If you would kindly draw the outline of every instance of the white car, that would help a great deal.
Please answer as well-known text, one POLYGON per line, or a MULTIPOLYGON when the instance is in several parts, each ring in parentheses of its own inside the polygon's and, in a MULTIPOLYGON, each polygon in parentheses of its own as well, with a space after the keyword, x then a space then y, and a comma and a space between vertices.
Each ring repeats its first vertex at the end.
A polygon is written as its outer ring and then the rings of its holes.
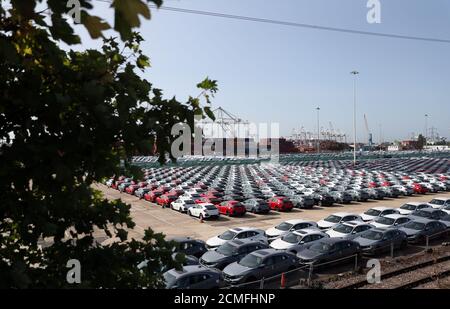
POLYGON ((450 215, 450 204, 446 204, 446 205, 440 208, 440 210, 444 211, 445 212, 450 215))
POLYGON ((364 232, 374 227, 362 221, 350 221, 348 222, 341 223, 326 231, 325 233, 331 237, 341 238, 351 240, 357 237, 364 232))
POLYGON ((406 224, 412 220, 410 218, 404 215, 396 214, 391 214, 393 215, 388 215, 381 217, 379 217, 374 221, 370 224, 376 228, 382 229, 395 228, 401 227, 406 224))
POLYGON ((442 208, 443 206, 450 205, 450 198, 433 198, 428 204, 432 207, 436 209, 442 208))
POLYGON ((191 200, 202 197, 197 193, 184 193, 184 194, 178 197, 178 199, 183 200, 181 201, 187 200, 191 200))
POLYGON ((269 229, 265 232, 269 242, 274 240, 290 232, 307 228, 312 228, 316 227, 317 229, 317 223, 311 221, 307 221, 300 219, 292 219, 294 220, 289 220, 282 223, 274 227, 269 229))
POLYGON ((217 208, 217 207, 212 204, 208 203, 200 203, 202 204, 197 204, 193 206, 188 209, 188 214, 191 216, 197 217, 201 219, 212 218, 218 218, 220 214, 217 208))
POLYGON ((397 214, 400 212, 396 209, 384 207, 374 207, 361 214, 360 215, 363 221, 368 222, 368 221, 372 221, 381 216, 383 216, 393 214, 397 214))
POLYGON ((358 215, 349 213, 339 212, 341 213, 336 213, 331 215, 324 219, 317 222, 319 228, 322 229, 328 229, 333 227, 338 224, 343 222, 354 221, 362 221, 361 217, 358 215))
POLYGON ((303 229, 292 232, 289 232, 283 236, 271 242, 270 247, 277 250, 284 250, 291 249, 294 247, 301 247, 323 238, 328 238, 329 236, 321 231, 313 228, 303 229))
POLYGON ((174 210, 181 212, 187 212, 189 208, 190 208, 196 205, 194 201, 192 200, 183 200, 179 199, 171 203, 171 208, 174 210))
POLYGON ((236 239, 245 239, 259 241, 265 244, 269 243, 268 242, 263 230, 258 229, 249 227, 236 227, 238 228, 233 228, 226 231, 220 235, 211 238, 206 241, 206 245, 208 249, 212 250, 222 245, 228 241, 236 239))
POLYGON ((409 215, 413 212, 421 209, 428 208, 432 207, 430 205, 426 203, 414 202, 410 202, 406 203, 397 209, 401 215, 409 215))

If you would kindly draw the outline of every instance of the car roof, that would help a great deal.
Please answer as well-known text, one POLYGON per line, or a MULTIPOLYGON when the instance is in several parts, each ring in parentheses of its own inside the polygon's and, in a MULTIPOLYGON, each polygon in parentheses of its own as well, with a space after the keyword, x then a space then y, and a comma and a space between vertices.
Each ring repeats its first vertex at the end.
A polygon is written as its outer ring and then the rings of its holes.
POLYGON ((382 217, 393 219, 405 218, 409 216, 398 214, 390 214, 382 217))
POLYGON ((174 269, 170 270, 171 273, 177 277, 180 277, 187 274, 191 274, 201 272, 217 272, 213 270, 200 265, 189 265, 187 266, 183 266, 182 270, 178 270, 174 269))
POLYGON ((404 204, 414 205, 412 206, 417 206, 425 204, 425 205, 429 203, 423 202, 407 202, 404 204))
POLYGON ((283 252, 272 248, 267 248, 269 249, 263 249, 255 251, 251 254, 261 257, 265 257, 273 254, 283 252))
POLYGON ((424 209, 420 209, 419 211, 423 211, 432 213, 433 212, 440 211, 440 209, 430 208, 422 208, 424 209))
POLYGON ((435 200, 446 201, 450 200, 450 198, 436 197, 432 199, 435 200))
POLYGON ((303 236, 310 234, 323 234, 321 235, 325 234, 321 231, 317 229, 311 228, 306 228, 304 229, 299 230, 292 232, 295 234, 297 234, 303 236), (307 232, 304 234, 298 232, 300 232, 307 232))
POLYGON ((252 231, 256 231, 261 232, 262 230, 256 228, 248 227, 234 227, 236 228, 231 228, 228 230, 235 232, 252 231))
POLYGON ((331 237, 329 238, 324 238, 320 240, 320 242, 332 245, 336 243, 344 241, 348 241, 349 240, 345 240, 340 238, 331 237))
POLYGON ((345 222, 341 223, 344 225, 348 225, 354 227, 362 225, 369 225, 368 223, 361 221, 354 220, 352 221, 345 222))
POLYGON ((309 222, 309 221, 302 219, 290 219, 292 220, 288 220, 284 221, 284 222, 295 225, 296 224, 300 223, 304 223, 309 222))
POLYGON ((381 207, 374 207, 370 209, 372 209, 381 211, 393 209, 389 207, 379 206, 381 207))
POLYGON ((431 222, 436 221, 438 220, 432 220, 425 218, 415 218, 411 221, 415 222, 426 223, 424 224, 431 222))
POLYGON ((235 246, 240 246, 250 244, 263 244, 260 241, 251 239, 235 239, 228 242, 228 243, 235 246))

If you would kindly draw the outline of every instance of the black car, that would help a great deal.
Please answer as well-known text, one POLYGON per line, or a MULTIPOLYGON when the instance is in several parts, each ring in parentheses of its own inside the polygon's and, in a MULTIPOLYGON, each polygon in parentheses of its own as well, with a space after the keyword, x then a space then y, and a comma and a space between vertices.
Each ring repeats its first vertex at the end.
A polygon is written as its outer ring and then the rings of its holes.
POLYGON ((354 241, 337 238, 325 238, 305 247, 305 249, 297 253, 297 257, 301 258, 299 263, 304 265, 309 264, 318 265, 324 263, 332 262, 332 264, 346 263, 350 261, 351 258, 356 257, 360 254, 360 245, 354 241))
POLYGON ((215 249, 207 252, 203 254, 199 261, 202 265, 207 267, 220 269, 221 270, 231 263, 238 261, 244 257, 248 254, 254 251, 269 248, 266 244, 261 243, 260 241, 256 241, 248 239, 236 240, 229 241, 215 249))
POLYGON ((186 255, 190 255, 199 258, 206 252, 208 251, 208 250, 204 241, 200 240, 193 239, 188 237, 182 237, 178 238, 171 239, 176 243, 175 252, 183 253, 186 255))
POLYGON ((415 219, 423 218, 433 220, 439 220, 446 216, 447 214, 446 212, 439 209, 429 208, 425 208, 423 209, 417 210, 411 213, 410 218, 414 220, 415 219))

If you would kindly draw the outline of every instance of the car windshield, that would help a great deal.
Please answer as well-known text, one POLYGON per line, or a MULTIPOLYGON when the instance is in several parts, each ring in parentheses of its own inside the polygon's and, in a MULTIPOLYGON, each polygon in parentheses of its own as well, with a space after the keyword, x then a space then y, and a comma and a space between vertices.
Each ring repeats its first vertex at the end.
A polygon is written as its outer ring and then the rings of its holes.
POLYGON ((196 203, 192 200, 185 200, 185 204, 194 204, 196 203))
POLYGON ((288 234, 282 237, 282 240, 291 244, 296 244, 301 241, 302 237, 302 236, 297 235, 293 233, 288 233, 288 234))
POLYGON ((340 222, 342 218, 338 216, 334 215, 331 215, 326 218, 323 220, 333 223, 338 223, 340 222))
POLYGON ((166 282, 166 286, 168 287, 173 285, 176 281, 176 277, 172 274, 170 273, 172 272, 168 271, 163 274, 164 280, 166 282))
POLYGON ((339 233, 348 234, 349 234, 353 231, 353 227, 349 226, 350 225, 338 224, 333 230, 339 233))
POLYGON ((413 221, 408 223, 405 226, 405 228, 417 230, 423 230, 425 226, 425 224, 420 222, 413 221))
POLYGON ((444 205, 445 203, 445 201, 436 199, 434 199, 429 203, 436 205, 444 205))
POLYGON ((382 239, 383 235, 383 233, 382 232, 369 230, 369 231, 363 233, 361 236, 363 238, 371 240, 378 240, 382 239))
POLYGON ((282 223, 277 226, 276 225, 276 229, 283 231, 287 231, 291 229, 293 226, 294 225, 286 222, 284 222, 282 223))
POLYGON ((395 223, 395 219, 384 217, 380 217, 375 220, 375 222, 376 222, 380 224, 387 225, 393 225, 395 223))
POLYGON ((381 211, 374 209, 370 209, 363 214, 365 214, 371 216, 379 216, 381 213, 381 211))
POLYGON ((432 215, 432 213, 430 212, 419 210, 413 213, 414 216, 424 217, 425 218, 430 218, 432 215))
POLYGON ((226 256, 230 256, 234 254, 236 250, 236 247, 232 245, 227 242, 227 243, 224 244, 217 248, 217 252, 221 254, 226 256))
POLYGON ((318 242, 320 243, 316 243, 310 246, 309 249, 313 251, 323 253, 327 252, 331 249, 331 245, 326 243, 324 243, 318 242))
POLYGON ((253 268, 257 267, 257 266, 261 265, 262 261, 262 258, 253 254, 249 254, 243 258, 238 264, 239 264, 246 267, 253 268))
POLYGON ((225 240, 229 240, 233 239, 236 235, 236 233, 231 231, 227 231, 225 232, 219 236, 219 238, 225 240))
POLYGON ((400 209, 408 210, 412 211, 416 209, 416 206, 409 204, 405 204, 399 208, 402 208, 400 209))

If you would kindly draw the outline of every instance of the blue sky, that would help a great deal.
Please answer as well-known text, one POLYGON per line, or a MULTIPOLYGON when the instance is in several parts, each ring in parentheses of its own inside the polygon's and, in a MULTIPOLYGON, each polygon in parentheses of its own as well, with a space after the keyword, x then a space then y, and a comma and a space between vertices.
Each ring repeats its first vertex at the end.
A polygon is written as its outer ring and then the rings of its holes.
MULTIPOLYGON (((429 113, 429 127, 435 126, 442 136, 450 137, 450 44, 404 40, 304 29, 164 11, 152 11, 152 20, 142 22, 141 33, 146 40, 142 47, 151 58, 152 66, 144 76, 169 97, 175 95, 181 100, 198 93, 194 85, 207 76, 218 80, 220 90, 213 102, 213 107, 221 106, 244 119, 255 122, 280 122, 282 135, 289 135, 295 126, 315 130, 316 122, 315 106, 321 106, 321 126, 328 127, 329 120, 337 128, 352 135, 352 105, 353 99, 351 70, 356 69, 361 72, 358 83, 358 140, 366 140, 363 115, 367 114, 369 126, 377 143, 379 137, 379 127, 381 123, 384 140, 405 139, 413 132, 423 132, 425 125, 424 114, 429 113)), ((274 1, 250 0, 166 0, 164 5, 193 9, 367 31, 450 39, 450 0, 382 0, 382 24, 367 24, 367 0, 282 0, 274 1)), ((111 22, 112 14, 105 3, 95 2, 97 13, 111 22)), ((97 47, 99 42, 92 42, 80 26, 79 31, 83 37, 83 47, 97 47)))

